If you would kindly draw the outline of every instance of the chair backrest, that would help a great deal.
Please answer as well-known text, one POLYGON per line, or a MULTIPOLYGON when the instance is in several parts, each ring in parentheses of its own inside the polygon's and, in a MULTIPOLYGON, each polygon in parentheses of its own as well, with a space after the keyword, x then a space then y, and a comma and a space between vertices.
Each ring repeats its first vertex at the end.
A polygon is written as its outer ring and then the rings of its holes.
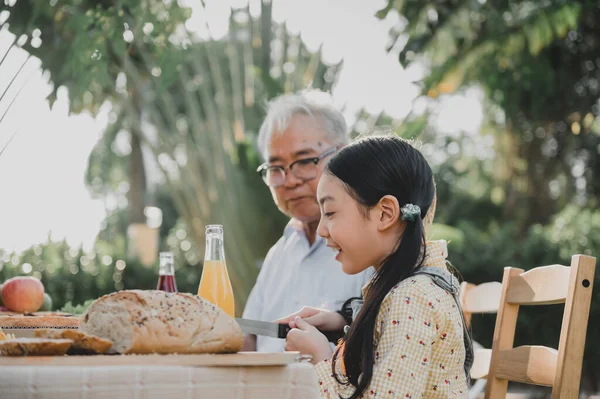
POLYGON ((596 263, 596 258, 582 255, 574 255, 570 267, 555 265, 538 267, 525 272, 521 269, 509 267, 505 268, 502 282, 501 305, 497 315, 492 348, 491 361, 486 389, 485 398, 490 399, 505 398, 509 381, 548 386, 552 387, 552 399, 565 398, 577 398, 579 393, 583 355, 596 263), (517 318, 520 306, 529 305, 558 304, 565 303, 558 350, 542 346, 522 346, 513 348, 517 318))
MULTIPOLYGON (((466 282, 462 282, 460 289, 460 299, 465 321, 470 328, 472 314, 497 313, 500 305, 502 286, 501 282, 488 282, 476 285, 466 282)), ((491 358, 491 350, 483 348, 479 344, 475 342, 474 355, 474 361, 470 373, 472 379, 481 379, 487 377, 491 358)), ((483 389, 482 385, 479 390, 483 389)))
POLYGON ((476 285, 466 282, 462 282, 460 289, 460 297, 463 313, 465 317, 465 321, 470 325, 471 317, 472 314, 497 313, 499 309, 502 289, 502 284, 499 282, 488 282, 476 285))

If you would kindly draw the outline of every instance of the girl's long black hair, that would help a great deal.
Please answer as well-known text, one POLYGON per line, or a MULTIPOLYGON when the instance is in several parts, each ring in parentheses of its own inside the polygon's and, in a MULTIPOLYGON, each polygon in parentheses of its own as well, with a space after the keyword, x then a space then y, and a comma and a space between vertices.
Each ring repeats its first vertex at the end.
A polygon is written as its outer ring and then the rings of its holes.
POLYGON ((397 248, 384 262, 374 276, 364 299, 364 303, 350 329, 333 357, 332 367, 334 376, 342 384, 336 373, 336 359, 339 353, 339 348, 343 347, 343 360, 347 382, 356 388, 350 399, 355 399, 361 396, 369 385, 373 375, 374 359, 374 335, 376 319, 382 302, 387 294, 394 286, 411 275, 422 265, 426 252, 423 221, 434 201, 435 191, 432 171, 422 154, 407 141, 392 135, 388 136, 371 136, 357 141, 345 147, 330 160, 324 172, 343 181, 349 194, 365 209, 373 208, 384 195, 395 196, 401 207, 407 204, 419 205, 421 212, 413 222, 408 221, 397 248))

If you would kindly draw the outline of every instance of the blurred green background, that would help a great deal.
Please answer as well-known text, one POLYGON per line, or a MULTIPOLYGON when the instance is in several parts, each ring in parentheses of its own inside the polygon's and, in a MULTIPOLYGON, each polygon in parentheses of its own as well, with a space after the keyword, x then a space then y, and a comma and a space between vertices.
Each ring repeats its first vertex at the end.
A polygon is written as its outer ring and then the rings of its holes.
MULTIPOLYGON (((149 206, 162 210, 158 249, 174 251, 177 261, 176 278, 180 291, 196 292, 200 277, 205 224, 224 223, 228 266, 240 312, 253 284, 262 258, 279 237, 286 220, 273 205, 269 192, 254 171, 260 162, 255 143, 267 100, 277 95, 311 87, 332 91, 346 61, 331 64, 305 45, 300 34, 273 20, 271 1, 254 2, 255 13, 247 6, 231 9, 227 34, 216 39, 192 34, 184 27, 192 12, 180 2, 167 1, 5 0, 0 11, 1 26, 14 38, 7 52, 18 48, 39 59, 54 87, 47 97, 52 106, 60 87, 67 88, 70 112, 97 114, 105 102, 111 103, 109 123, 89 157, 85 179, 90 192, 99 199, 111 195, 127 200, 108 215, 92 251, 49 239, 20 253, 0 250, 0 282, 15 275, 40 276, 57 309, 69 302, 75 305, 119 289, 154 288, 157 278, 157 264, 143 265, 128 229, 147 224, 149 206), (147 158, 153 159, 163 178, 160 184, 148 185, 147 158), (126 154, 114 150, 118 137, 125 137, 130 149, 126 154)), ((600 253, 600 131, 598 127, 600 78, 600 1, 494 1, 478 0, 404 1, 382 1, 378 19, 398 19, 389 33, 388 50, 406 70, 421 71, 414 84, 419 93, 411 112, 402 120, 364 109, 358 112, 352 125, 353 135, 388 129, 404 137, 416 139, 437 174, 438 210, 430 236, 449 240, 450 259, 465 279, 473 283, 500 280, 505 265, 525 268, 554 263, 570 264, 570 256, 580 253, 595 256, 600 253), (441 107, 449 99, 476 92, 483 107, 483 119, 478 133, 441 134, 445 127, 437 123, 441 107)), ((557 347, 562 306, 522 310, 515 344, 534 343, 557 347)), ((587 392, 600 391, 600 344, 594 339, 600 335, 600 294, 597 286, 590 313, 582 385, 587 392)), ((475 340, 490 348, 495 316, 474 317, 475 340)), ((12 98, 1 88, 0 133, 4 116, 11 114, 12 98)), ((22 70, 3 77, 9 87, 22 70)))

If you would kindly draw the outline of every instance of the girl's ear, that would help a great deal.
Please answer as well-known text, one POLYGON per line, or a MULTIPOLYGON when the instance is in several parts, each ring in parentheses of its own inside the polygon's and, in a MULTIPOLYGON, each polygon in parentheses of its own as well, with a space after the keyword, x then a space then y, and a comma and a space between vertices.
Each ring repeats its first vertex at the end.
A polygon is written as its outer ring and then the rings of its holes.
POLYGON ((377 218, 378 226, 378 231, 384 231, 396 225, 401 217, 401 213, 399 203, 396 197, 390 195, 386 195, 381 198, 374 210, 376 211, 375 217, 377 218))

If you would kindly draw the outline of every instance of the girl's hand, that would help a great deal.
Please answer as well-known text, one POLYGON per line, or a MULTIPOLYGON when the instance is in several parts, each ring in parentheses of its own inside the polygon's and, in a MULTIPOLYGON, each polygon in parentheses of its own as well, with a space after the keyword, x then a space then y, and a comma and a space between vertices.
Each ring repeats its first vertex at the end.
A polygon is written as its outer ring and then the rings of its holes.
POLYGON ((296 328, 295 318, 300 318, 310 325, 315 327, 322 331, 342 331, 346 323, 343 317, 338 313, 323 309, 310 307, 303 307, 301 310, 283 318, 276 320, 275 323, 287 324, 292 328, 296 328))
POLYGON ((294 328, 287 334, 285 348, 286 351, 297 351, 303 354, 307 354, 312 356, 311 363, 316 364, 323 360, 331 358, 333 353, 327 338, 314 327, 301 318, 297 316, 293 321, 296 327, 294 328))

